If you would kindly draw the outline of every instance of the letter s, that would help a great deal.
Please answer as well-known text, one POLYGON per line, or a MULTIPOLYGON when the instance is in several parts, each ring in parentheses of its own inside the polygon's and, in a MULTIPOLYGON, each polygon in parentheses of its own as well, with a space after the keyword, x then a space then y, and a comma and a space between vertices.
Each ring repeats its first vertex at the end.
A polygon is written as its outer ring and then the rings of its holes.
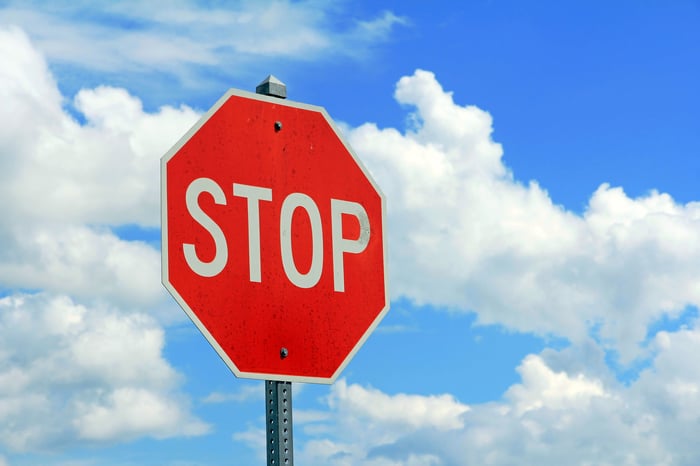
POLYGON ((216 182, 208 178, 198 178, 190 183, 186 192, 186 204, 188 212, 213 238, 215 245, 215 255, 211 262, 201 261, 196 253, 194 244, 183 244, 183 248, 185 259, 190 268, 197 274, 204 277, 212 277, 218 275, 224 268, 228 259, 228 250, 226 240, 221 229, 201 208, 198 202, 199 195, 205 191, 213 197, 216 204, 226 205, 226 199, 223 191, 216 182))

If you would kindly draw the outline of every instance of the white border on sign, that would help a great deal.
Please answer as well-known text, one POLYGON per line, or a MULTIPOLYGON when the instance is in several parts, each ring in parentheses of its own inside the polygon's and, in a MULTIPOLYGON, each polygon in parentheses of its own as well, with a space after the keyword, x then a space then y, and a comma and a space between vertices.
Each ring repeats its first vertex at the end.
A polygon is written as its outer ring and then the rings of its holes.
POLYGON ((388 290, 388 274, 386 222, 386 198, 374 179, 346 140, 324 108, 319 106, 281 99, 237 89, 229 89, 172 147, 161 159, 161 280, 163 285, 189 317, 221 358, 236 376, 240 378, 324 384, 333 384, 360 348, 377 327, 390 308, 390 300, 388 290), (283 106, 302 109, 320 113, 326 121, 380 197, 381 201, 382 241, 383 248, 385 301, 383 308, 331 377, 311 377, 245 372, 241 372, 177 291, 170 283, 168 274, 167 207, 167 163, 173 157, 231 96, 236 96, 283 106))

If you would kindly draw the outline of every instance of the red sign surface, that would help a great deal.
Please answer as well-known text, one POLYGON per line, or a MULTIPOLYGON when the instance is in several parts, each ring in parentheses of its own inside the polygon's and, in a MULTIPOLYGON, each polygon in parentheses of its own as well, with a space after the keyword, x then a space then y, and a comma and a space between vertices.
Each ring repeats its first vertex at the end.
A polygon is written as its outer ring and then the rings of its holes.
POLYGON ((232 89, 161 159, 162 221, 162 279, 165 286, 236 375, 247 378, 332 383, 389 309, 386 287, 384 224, 385 199, 365 168, 346 143, 323 108, 232 89))

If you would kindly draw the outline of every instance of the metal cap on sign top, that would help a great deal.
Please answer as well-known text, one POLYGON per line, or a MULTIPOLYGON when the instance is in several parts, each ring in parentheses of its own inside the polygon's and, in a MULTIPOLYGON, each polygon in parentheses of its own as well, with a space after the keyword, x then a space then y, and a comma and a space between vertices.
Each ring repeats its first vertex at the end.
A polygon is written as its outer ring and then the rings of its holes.
POLYGON ((276 77, 272 75, 268 75, 260 84, 256 86, 256 93, 280 98, 285 99, 287 96, 286 85, 276 77))

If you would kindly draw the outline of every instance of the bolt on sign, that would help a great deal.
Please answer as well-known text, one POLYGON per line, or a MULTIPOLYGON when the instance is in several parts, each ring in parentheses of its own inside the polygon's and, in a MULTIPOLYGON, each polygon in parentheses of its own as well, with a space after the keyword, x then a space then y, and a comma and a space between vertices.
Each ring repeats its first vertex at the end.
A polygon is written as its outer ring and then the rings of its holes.
POLYGON ((165 286, 237 377, 300 382, 332 383, 389 309, 386 278, 385 199, 378 187, 323 108, 234 89, 228 91, 161 159, 162 233, 162 279, 165 286))

